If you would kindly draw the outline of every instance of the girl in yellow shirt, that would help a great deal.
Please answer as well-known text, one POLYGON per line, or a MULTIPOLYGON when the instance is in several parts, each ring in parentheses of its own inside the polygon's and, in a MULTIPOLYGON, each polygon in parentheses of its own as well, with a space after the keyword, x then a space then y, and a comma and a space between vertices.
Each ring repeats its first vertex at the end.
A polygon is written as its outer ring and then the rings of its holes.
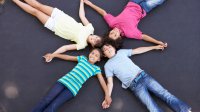
POLYGON ((96 35, 93 35, 94 31, 94 29, 92 25, 87 19, 85 16, 84 5, 84 4, 83 0, 80 0, 80 3, 79 16, 82 22, 83 23, 79 23, 71 17, 60 10, 56 8, 55 8, 42 4, 35 0, 23 0, 27 3, 22 2, 19 0, 13 0, 14 4, 15 3, 26 12, 34 16, 39 19, 40 22, 44 24, 45 27, 54 32, 55 32, 55 34, 65 39, 70 40, 75 42, 77 44, 65 45, 61 47, 53 53, 62 53, 69 50, 78 50, 83 49, 88 45, 87 43, 91 44, 92 47, 100 47, 102 44, 102 38, 96 35))

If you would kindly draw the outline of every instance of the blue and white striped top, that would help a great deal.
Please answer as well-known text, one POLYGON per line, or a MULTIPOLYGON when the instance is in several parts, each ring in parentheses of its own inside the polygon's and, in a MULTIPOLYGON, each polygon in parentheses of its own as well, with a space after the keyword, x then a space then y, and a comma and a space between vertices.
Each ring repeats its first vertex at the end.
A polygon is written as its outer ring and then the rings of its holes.
POLYGON ((82 86, 84 82, 92 76, 96 76, 94 75, 101 73, 101 71, 100 67, 99 67, 88 62, 88 59, 84 56, 80 56, 76 57, 78 58, 78 64, 67 74, 58 80, 58 82, 62 83, 64 85, 72 92, 75 97, 82 86))

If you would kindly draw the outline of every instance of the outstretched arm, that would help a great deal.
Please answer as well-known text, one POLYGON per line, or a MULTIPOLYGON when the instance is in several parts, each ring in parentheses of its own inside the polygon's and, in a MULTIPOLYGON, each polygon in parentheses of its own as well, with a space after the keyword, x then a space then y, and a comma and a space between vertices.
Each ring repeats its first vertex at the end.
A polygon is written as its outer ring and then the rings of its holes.
MULTIPOLYGON (((105 93, 105 100, 104 101, 106 102, 107 105, 110 105, 112 101, 112 100, 109 94, 108 88, 107 86, 106 83, 102 75, 102 74, 97 74, 97 77, 98 77, 99 82, 100 82, 101 86, 103 89, 105 93)), ((103 106, 103 105, 102 105, 103 106)), ((103 108, 104 108, 104 107, 103 108)), ((108 108, 108 107, 107 107, 108 108)))
POLYGON ((84 0, 85 5, 86 4, 99 13, 100 15, 105 16, 107 13, 105 10, 97 6, 88 0, 84 0))
POLYGON ((71 44, 69 45, 65 45, 57 49, 53 54, 60 54, 70 50, 76 50, 77 48, 76 44, 71 44))
MULTIPOLYGON (((76 50, 77 48, 76 44, 72 44, 68 45, 65 45, 59 48, 53 53, 51 54, 60 54, 70 50, 76 50)), ((44 57, 46 62, 49 62, 54 58, 47 56, 45 57, 44 57)))
POLYGON ((53 54, 49 53, 44 56, 42 57, 47 58, 51 58, 49 59, 57 58, 69 61, 78 61, 77 56, 73 56, 61 54, 53 54))
POLYGON ((142 34, 142 39, 148 42, 154 43, 160 45, 165 46, 163 47, 167 47, 167 43, 165 43, 161 41, 157 40, 154 38, 148 35, 144 34, 142 34))
POLYGON ((132 50, 132 55, 145 53, 146 52, 153 50, 164 50, 164 46, 160 45, 158 45, 156 46, 142 47, 137 48, 132 50))
POLYGON ((82 22, 85 26, 88 24, 89 24, 89 22, 87 18, 85 16, 84 4, 83 0, 80 0, 80 5, 79 12, 79 16, 82 22))

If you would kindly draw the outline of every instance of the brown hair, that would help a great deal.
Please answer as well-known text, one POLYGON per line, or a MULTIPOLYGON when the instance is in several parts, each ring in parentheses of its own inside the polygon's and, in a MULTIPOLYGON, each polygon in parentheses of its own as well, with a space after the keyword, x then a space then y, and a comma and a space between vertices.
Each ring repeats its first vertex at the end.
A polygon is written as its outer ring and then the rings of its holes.
POLYGON ((97 50, 99 52, 100 56, 101 59, 103 56, 103 54, 100 48, 93 48, 89 51, 92 52, 93 50, 97 50))
POLYGON ((122 47, 123 41, 122 37, 120 37, 116 39, 115 40, 110 38, 108 34, 105 35, 104 44, 109 44, 113 46, 115 49, 116 47, 116 50, 120 49, 122 47))
POLYGON ((100 39, 101 40, 98 40, 96 44, 95 43, 94 48, 101 48, 103 44, 104 40, 102 37, 98 36, 100 39))

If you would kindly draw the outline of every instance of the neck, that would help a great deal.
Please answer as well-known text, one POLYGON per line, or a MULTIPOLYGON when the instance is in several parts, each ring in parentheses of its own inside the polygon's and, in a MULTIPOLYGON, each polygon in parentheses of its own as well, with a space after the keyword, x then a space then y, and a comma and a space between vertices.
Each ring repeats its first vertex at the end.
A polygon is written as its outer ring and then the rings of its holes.
POLYGON ((89 59, 88 61, 89 63, 94 64, 96 63, 90 61, 89 59))
POLYGON ((115 56, 115 54, 109 57, 108 58, 110 59, 115 56))
POLYGON ((91 35, 89 35, 87 39, 88 44, 89 43, 89 39, 91 35))

